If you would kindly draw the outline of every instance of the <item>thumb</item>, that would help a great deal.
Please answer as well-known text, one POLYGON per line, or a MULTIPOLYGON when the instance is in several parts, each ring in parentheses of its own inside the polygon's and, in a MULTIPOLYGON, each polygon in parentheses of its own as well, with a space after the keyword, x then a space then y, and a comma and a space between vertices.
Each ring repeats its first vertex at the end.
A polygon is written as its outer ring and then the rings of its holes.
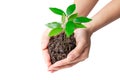
POLYGON ((74 49, 69 53, 67 57, 68 61, 70 61, 70 62, 74 60, 78 57, 80 56, 84 49, 84 45, 83 45, 79 43, 75 48, 76 49, 74 49))
POLYGON ((43 34, 41 40, 41 47, 42 49, 46 49, 49 42, 49 35, 48 37, 49 30, 46 30, 43 34))

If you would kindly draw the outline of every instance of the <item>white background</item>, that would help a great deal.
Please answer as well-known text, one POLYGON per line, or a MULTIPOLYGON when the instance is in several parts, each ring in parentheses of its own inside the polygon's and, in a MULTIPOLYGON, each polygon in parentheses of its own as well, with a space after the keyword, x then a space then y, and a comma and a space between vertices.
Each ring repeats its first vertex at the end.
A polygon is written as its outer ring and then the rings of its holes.
MULTIPOLYGON (((60 20, 58 16, 49 11, 48 7, 57 7, 61 8, 65 10, 68 5, 73 3, 73 0, 0 0, 0 80, 120 80, 120 75, 119 77, 120 71, 120 35, 119 37, 120 31, 120 19, 117 20, 110 24, 93 34, 92 39, 91 49, 89 58, 85 61, 78 64, 71 68, 65 69, 52 74, 47 71, 47 68, 44 62, 40 46, 40 38, 43 32, 46 28, 45 23, 53 21, 60 20)), ((100 10, 103 6, 107 4, 110 0, 100 0, 96 6, 92 11, 89 16, 90 17, 100 10)), ((112 8, 111 11, 113 11, 112 8)))

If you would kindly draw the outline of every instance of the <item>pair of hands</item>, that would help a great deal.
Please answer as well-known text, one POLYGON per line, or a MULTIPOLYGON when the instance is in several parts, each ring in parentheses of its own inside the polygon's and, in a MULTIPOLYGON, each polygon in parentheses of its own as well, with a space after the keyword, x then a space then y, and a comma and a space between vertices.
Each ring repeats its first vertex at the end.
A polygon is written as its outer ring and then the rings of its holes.
POLYGON ((64 59, 56 62, 57 63, 51 64, 50 59, 50 58, 47 47, 49 40, 50 37, 48 36, 49 30, 46 30, 43 35, 41 45, 42 45, 42 49, 43 55, 49 71, 52 72, 58 71, 59 70, 65 68, 71 67, 79 62, 80 62, 86 59, 87 58, 88 58, 90 47, 90 38, 91 36, 88 29, 87 28, 85 29, 76 29, 74 32, 74 36, 76 40, 76 47, 68 54, 67 58, 64 59))

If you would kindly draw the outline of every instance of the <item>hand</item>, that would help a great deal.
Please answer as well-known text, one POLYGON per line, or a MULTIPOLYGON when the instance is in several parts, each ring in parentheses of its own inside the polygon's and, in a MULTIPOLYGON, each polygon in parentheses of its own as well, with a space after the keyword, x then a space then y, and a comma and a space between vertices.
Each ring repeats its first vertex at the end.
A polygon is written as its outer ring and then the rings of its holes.
POLYGON ((88 58, 90 47, 90 39, 91 35, 87 29, 88 28, 84 29, 76 29, 74 33, 74 36, 76 40, 76 45, 75 49, 74 49, 68 54, 67 58, 64 59, 57 62, 52 65, 51 65, 47 68, 51 71, 55 71, 65 68, 71 67, 76 64, 80 62, 86 60, 84 59, 88 58))
POLYGON ((48 53, 48 49, 47 46, 48 48, 49 39, 50 37, 48 35, 50 30, 48 28, 43 34, 42 39, 41 37, 42 41, 41 39, 41 45, 42 51, 45 61, 45 62, 47 65, 48 68, 51 64, 50 57, 48 53))
POLYGON ((47 30, 45 31, 43 36, 42 39, 42 44, 41 42, 42 47, 43 55, 49 71, 54 72, 61 69, 71 67, 76 64, 86 59, 87 58, 88 58, 90 46, 90 38, 91 36, 88 30, 86 29, 76 29, 74 33, 74 36, 76 40, 76 48, 71 51, 68 55, 67 58, 57 62, 55 64, 51 65, 50 59, 50 55, 49 57, 47 46, 49 41, 49 35, 48 37, 49 30, 47 30))

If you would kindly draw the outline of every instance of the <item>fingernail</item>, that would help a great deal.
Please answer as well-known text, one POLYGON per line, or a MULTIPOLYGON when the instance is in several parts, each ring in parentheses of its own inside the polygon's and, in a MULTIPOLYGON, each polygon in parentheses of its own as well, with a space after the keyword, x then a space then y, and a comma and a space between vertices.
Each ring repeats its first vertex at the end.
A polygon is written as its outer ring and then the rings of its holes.
POLYGON ((56 71, 54 70, 49 70, 49 72, 54 73, 56 71))
POLYGON ((49 68, 48 67, 48 71, 51 71, 53 69, 49 68))
POLYGON ((70 56, 68 56, 67 59, 68 61, 72 61, 72 57, 70 56))
POLYGON ((48 67, 48 69, 47 67, 48 71, 51 70, 53 70, 48 67))
POLYGON ((52 71, 56 69, 57 68, 48 68, 49 71, 52 71))

